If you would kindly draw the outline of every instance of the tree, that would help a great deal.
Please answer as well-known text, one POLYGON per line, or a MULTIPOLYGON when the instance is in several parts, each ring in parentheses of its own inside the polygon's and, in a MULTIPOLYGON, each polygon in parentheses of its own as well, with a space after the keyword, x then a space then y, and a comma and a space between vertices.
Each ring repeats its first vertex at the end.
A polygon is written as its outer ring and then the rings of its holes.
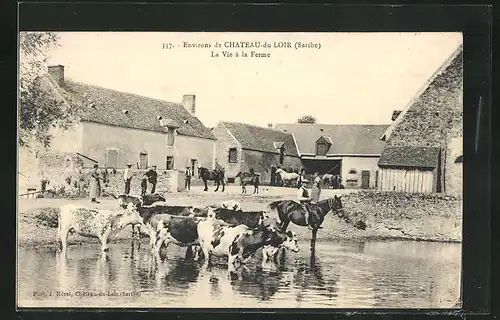
POLYGON ((315 124, 316 122, 316 118, 310 115, 305 115, 301 117, 297 120, 297 123, 302 123, 315 124))
POLYGON ((48 32, 21 32, 19 38, 19 94, 18 98, 19 104, 18 142, 20 147, 29 147, 32 142, 40 143, 45 147, 49 147, 52 137, 50 131, 52 127, 57 127, 67 129, 74 119, 73 117, 75 110, 68 107, 61 101, 56 99, 54 95, 49 92, 44 84, 43 75, 46 73, 47 55, 48 50, 58 45, 58 37, 56 33, 48 32))

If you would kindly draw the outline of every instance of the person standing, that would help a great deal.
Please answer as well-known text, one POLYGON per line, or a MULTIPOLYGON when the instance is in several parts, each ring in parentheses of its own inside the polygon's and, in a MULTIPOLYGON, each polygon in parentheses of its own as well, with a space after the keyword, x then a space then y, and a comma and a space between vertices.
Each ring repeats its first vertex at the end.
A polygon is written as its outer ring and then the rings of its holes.
POLYGON ((141 196, 145 196, 146 195, 147 187, 148 177, 145 172, 142 176, 141 183, 141 196))
POLYGON ((130 191, 131 181, 133 174, 131 167, 132 167, 131 163, 129 163, 128 162, 127 167, 124 172, 125 189, 124 193, 125 195, 129 195, 130 191))
POLYGON ((313 178, 313 184, 311 192, 311 199, 314 203, 315 202, 319 201, 321 192, 321 179, 318 172, 315 172, 313 178))
POLYGON ((100 197, 101 190, 100 179, 101 179, 100 174, 98 167, 98 164, 94 164, 93 168, 90 173, 90 194, 91 202, 94 203, 101 203, 95 199, 100 197))
POLYGON ((152 166, 152 167, 146 174, 150 183, 152 184, 151 193, 152 194, 154 194, 156 189, 157 179, 157 177, 156 166, 152 166))
POLYGON ((190 190, 191 179, 192 175, 191 170, 189 166, 187 166, 185 172, 185 188, 186 190, 190 190))

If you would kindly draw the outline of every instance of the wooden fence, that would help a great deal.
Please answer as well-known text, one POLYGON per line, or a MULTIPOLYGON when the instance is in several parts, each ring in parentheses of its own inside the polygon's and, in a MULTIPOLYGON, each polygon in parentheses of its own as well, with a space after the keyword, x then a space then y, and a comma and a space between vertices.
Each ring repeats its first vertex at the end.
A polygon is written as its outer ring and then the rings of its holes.
POLYGON ((381 168, 379 172, 378 189, 382 191, 396 191, 414 193, 430 193, 435 192, 435 175, 434 171, 417 169, 407 169, 381 168))

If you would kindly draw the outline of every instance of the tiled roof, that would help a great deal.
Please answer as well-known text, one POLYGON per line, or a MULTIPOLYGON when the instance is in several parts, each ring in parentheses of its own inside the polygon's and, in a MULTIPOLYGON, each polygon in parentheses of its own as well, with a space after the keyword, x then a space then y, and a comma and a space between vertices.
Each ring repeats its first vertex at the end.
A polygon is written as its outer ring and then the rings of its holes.
POLYGON ((295 144, 292 134, 282 132, 271 128, 267 128, 240 123, 230 122, 222 122, 222 123, 240 143, 244 149, 248 149, 265 152, 275 153, 279 153, 278 147, 283 143, 285 148, 285 155, 292 156, 298 156, 297 150, 295 144))
POLYGON ((80 108, 79 115, 82 120, 123 127, 147 130, 151 131, 164 132, 167 130, 160 125, 159 117, 162 117, 166 123, 173 124, 178 127, 177 131, 180 135, 184 135, 215 140, 215 138, 209 129, 204 126, 199 119, 190 114, 181 103, 174 103, 129 93, 125 93, 96 86, 78 83, 72 81, 66 80, 63 88, 57 86, 57 90, 61 93, 67 102, 72 106, 80 108))
POLYGON ((281 131, 286 130, 287 134, 292 132, 298 145, 299 152, 302 154, 314 154, 316 151, 316 142, 322 136, 330 140, 332 144, 327 153, 341 155, 358 154, 362 155, 367 154, 381 154, 384 147, 385 143, 379 139, 383 132, 387 129, 388 125, 335 125, 313 124, 278 124, 274 127, 281 131))
POLYGON ((386 166, 405 167, 433 168, 437 167, 439 156, 439 148, 435 147, 386 147, 381 156, 377 164, 382 167, 386 166))

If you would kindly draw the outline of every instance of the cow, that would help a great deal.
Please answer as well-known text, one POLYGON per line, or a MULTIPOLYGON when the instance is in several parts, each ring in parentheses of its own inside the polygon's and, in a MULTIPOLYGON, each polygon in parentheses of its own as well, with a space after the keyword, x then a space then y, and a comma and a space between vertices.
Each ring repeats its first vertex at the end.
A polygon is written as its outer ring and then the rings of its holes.
MULTIPOLYGON (((143 219, 143 224, 137 226, 138 228, 138 234, 143 233, 147 234, 150 238, 150 243, 151 247, 154 244, 156 232, 156 225, 158 218, 154 220, 152 225, 148 222, 155 217, 159 215, 163 215, 174 216, 195 216, 192 206, 177 206, 167 205, 163 202, 156 202, 150 206, 142 206, 137 209, 140 215, 143 219)), ((134 237, 134 230, 133 235, 134 237)))
POLYGON ((235 226, 221 225, 219 221, 211 216, 198 222, 197 227, 199 242, 205 258, 205 264, 208 268, 211 256, 228 257, 228 268, 230 272, 235 270, 252 258, 258 249, 265 246, 278 247, 283 245, 295 252, 299 251, 297 244, 293 239, 293 233, 286 234, 272 226, 259 225, 257 229, 251 229, 245 225, 239 225, 235 226))
POLYGON ((255 228, 260 225, 266 214, 262 211, 243 211, 241 210, 237 211, 230 209, 221 208, 221 207, 208 206, 204 208, 193 208, 193 216, 198 217, 210 217, 218 219, 224 221, 233 226, 243 224, 251 228, 255 228))
POLYGON ((197 224, 204 218, 199 218, 191 216, 186 217, 180 216, 174 216, 166 214, 156 214, 146 224, 152 240, 151 253, 158 258, 162 247, 167 248, 170 242, 182 247, 188 247, 186 254, 195 252, 195 260, 198 256, 199 250, 192 248, 199 246, 197 224))
POLYGON ((144 196, 137 197, 128 195, 122 195, 124 194, 117 196, 118 202, 120 207, 125 208, 127 207, 128 203, 132 203, 137 207, 142 206, 146 206, 151 205, 156 202, 165 202, 166 200, 165 198, 157 194, 144 195, 144 196))
POLYGON ((76 233, 82 236, 98 238, 101 243, 101 248, 103 252, 108 252, 108 241, 113 239, 119 231, 130 225, 142 224, 143 220, 136 208, 133 204, 129 204, 126 209, 104 210, 78 206, 73 204, 68 204, 61 207, 58 217, 58 240, 61 251, 65 253, 67 250, 67 240, 69 233, 76 233))
MULTIPOLYGON (((289 244, 282 244, 278 246, 265 245, 262 249, 263 260, 262 263, 264 264, 270 261, 277 262, 278 253, 280 249, 286 249, 292 247, 298 243, 298 238, 295 232, 285 232, 289 237, 287 241, 293 242, 289 244)), ((265 212, 263 223, 262 221, 263 226, 270 228, 274 228, 280 232, 284 232, 281 227, 280 222, 276 218, 270 217, 265 212)))
POLYGON ((241 207, 239 203, 233 200, 228 200, 223 202, 222 202, 220 207, 226 209, 228 209, 236 211, 240 211, 241 209, 241 207))

